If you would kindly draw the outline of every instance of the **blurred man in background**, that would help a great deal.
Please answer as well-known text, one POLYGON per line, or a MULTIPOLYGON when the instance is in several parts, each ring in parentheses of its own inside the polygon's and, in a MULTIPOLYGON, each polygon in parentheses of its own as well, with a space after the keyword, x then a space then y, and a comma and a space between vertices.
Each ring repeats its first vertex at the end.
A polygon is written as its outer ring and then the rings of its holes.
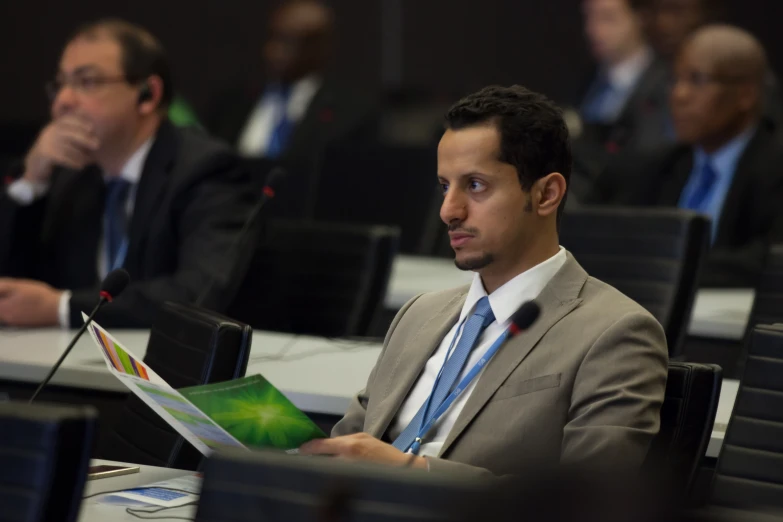
MULTIPOLYGON (((365 97, 339 84, 326 74, 333 53, 335 42, 335 24, 333 12, 318 0, 288 0, 270 16, 267 40, 263 48, 264 87, 260 91, 253 89, 229 93, 219 99, 203 121, 208 130, 236 147, 245 157, 261 157, 280 162, 288 167, 290 179, 286 182, 286 187, 296 187, 297 198, 287 202, 287 215, 300 216, 307 213, 315 193, 315 172, 321 152, 330 142, 378 134, 371 104, 365 97)), ((283 197, 290 196, 291 191, 282 191, 283 197)))
POLYGON ((112 20, 93 23, 79 30, 66 46, 62 54, 56 79, 50 86, 52 120, 42 130, 20 167, 10 174, 0 196, 0 276, 0 303, 0 323, 17 326, 77 326, 82 323, 81 312, 90 310, 98 301, 98 282, 112 269, 123 267, 130 273, 132 282, 120 297, 96 317, 107 326, 150 326, 158 305, 166 300, 196 301, 203 288, 214 281, 214 291, 204 297, 204 305, 215 308, 227 305, 233 286, 247 264, 244 254, 232 254, 230 247, 235 241, 252 204, 251 186, 230 149, 197 133, 177 129, 165 118, 173 93, 169 66, 159 42, 143 29, 121 21, 112 20))
POLYGON ((669 62, 674 60, 679 50, 692 33, 704 25, 711 24, 723 19, 726 15, 725 0, 633 0, 644 18, 646 31, 650 42, 658 56, 669 62))
POLYGON ((583 0, 582 5, 587 39, 596 64, 596 70, 588 88, 582 93, 578 113, 580 124, 574 133, 575 172, 572 195, 581 200, 588 193, 594 180, 605 168, 612 155, 625 148, 645 148, 657 146, 670 141, 670 134, 667 130, 670 121, 667 100, 668 66, 654 55, 646 40, 639 6, 631 0, 583 0))
POLYGON ((763 95, 767 65, 765 53, 759 42, 746 31, 730 26, 716 25, 700 29, 686 41, 676 60, 671 101, 674 127, 681 144, 648 153, 625 154, 598 180, 596 203, 673 206, 708 214, 712 220, 712 248, 702 278, 703 286, 753 286, 761 270, 769 241, 781 239, 780 220, 780 203, 783 199, 783 146, 774 135, 772 126, 762 116, 763 95))

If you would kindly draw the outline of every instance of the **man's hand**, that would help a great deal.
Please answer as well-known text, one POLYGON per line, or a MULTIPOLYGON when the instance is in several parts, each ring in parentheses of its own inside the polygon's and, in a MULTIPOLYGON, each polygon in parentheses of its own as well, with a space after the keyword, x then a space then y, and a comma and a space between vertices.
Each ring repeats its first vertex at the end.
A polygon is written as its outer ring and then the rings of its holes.
POLYGON ((63 292, 41 282, 19 279, 0 278, 0 323, 10 326, 29 327, 58 326, 59 322, 58 312, 60 298, 63 292))
POLYGON ((59 118, 53 121, 43 129, 25 159, 25 171, 23 178, 33 183, 48 183, 52 171, 55 165, 59 165, 77 170, 80 170, 93 161, 93 153, 99 148, 99 141, 96 135, 92 124, 81 117, 71 114, 59 118))
POLYGON ((413 468, 427 469, 427 463, 425 458, 420 456, 414 457, 409 454, 405 454, 391 445, 383 442, 365 433, 360 433, 327 439, 316 439, 306 443, 298 450, 301 455, 328 455, 341 457, 352 460, 360 460, 398 466, 402 467, 408 465, 413 468))

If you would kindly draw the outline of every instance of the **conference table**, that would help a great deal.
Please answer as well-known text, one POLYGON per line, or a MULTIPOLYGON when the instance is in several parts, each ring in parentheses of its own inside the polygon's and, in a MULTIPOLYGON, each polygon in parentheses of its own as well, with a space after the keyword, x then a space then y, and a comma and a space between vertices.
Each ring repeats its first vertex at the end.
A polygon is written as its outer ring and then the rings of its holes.
MULTIPOLYGON (((88 481, 85 486, 84 497, 90 497, 83 500, 78 522, 115 522, 138 521, 140 518, 126 512, 126 505, 115 505, 102 502, 102 497, 99 493, 129 489, 162 481, 176 479, 193 473, 193 472, 169 468, 164 468, 141 465, 139 473, 88 481)), ((156 519, 194 519, 197 507, 192 505, 176 508, 166 509, 165 512, 140 516, 145 518, 152 517, 156 519)), ((125 463, 94 459, 90 464, 94 465, 109 464, 125 465, 125 463)), ((156 508, 139 508, 151 510, 156 508)))
MULTIPOLYGON (((364 385, 381 349, 381 344, 372 342, 345 341, 260 331, 255 331, 246 375, 261 374, 284 393, 298 408, 310 413, 340 416, 344 414, 351 399, 364 385)), ((6 330, 0 330, 0 380, 34 383, 40 383, 69 342, 73 332, 56 329, 28 330, 6 330)), ((86 335, 80 340, 52 380, 52 385, 66 387, 107 392, 125 393, 128 389, 109 372, 100 351, 86 335)), ((718 455, 737 394, 738 380, 724 379, 714 428, 707 453, 711 458, 718 455)), ((119 342, 139 358, 144 356, 149 336, 149 331, 118 330, 111 333, 119 342)))

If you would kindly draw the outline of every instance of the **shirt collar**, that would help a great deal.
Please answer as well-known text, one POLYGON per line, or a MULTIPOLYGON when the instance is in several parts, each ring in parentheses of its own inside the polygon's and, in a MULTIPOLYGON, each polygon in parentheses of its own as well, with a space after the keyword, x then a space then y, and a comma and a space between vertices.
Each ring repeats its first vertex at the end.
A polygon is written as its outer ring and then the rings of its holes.
POLYGON ((141 177, 145 162, 154 141, 154 137, 151 137, 141 145, 130 157, 120 171, 120 177, 132 185, 137 185, 141 177))
MULTIPOLYGON (((557 254, 543 262, 518 275, 509 281, 489 295, 489 302, 497 322, 501 324, 507 323, 515 311, 525 302, 536 298, 553 277, 565 263, 567 258, 565 249, 561 245, 557 254)), ((479 274, 475 273, 471 286, 462 309, 459 322, 463 321, 472 311, 479 300, 487 295, 479 274)))
POLYGON ((607 73, 609 81, 613 87, 621 89, 627 89, 632 87, 653 60, 653 54, 650 48, 645 47, 622 62, 609 68, 607 73))
POLYGON ((708 161, 720 179, 724 178, 732 175, 740 158, 756 131, 755 124, 734 138, 719 149, 711 154, 707 154, 700 146, 695 149, 695 164, 697 168, 700 168, 708 161))
POLYGON ((301 79, 293 84, 287 108, 287 114, 288 118, 294 121, 298 121, 303 117, 313 98, 321 86, 322 80, 318 75, 312 74, 301 79))

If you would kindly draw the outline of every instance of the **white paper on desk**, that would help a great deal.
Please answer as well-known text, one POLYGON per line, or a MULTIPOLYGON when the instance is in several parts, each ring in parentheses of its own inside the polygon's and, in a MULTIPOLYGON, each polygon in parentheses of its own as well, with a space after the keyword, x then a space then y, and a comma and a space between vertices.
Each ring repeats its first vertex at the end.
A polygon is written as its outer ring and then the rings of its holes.
POLYGON ((110 371, 133 393, 205 456, 209 456, 214 449, 225 447, 246 447, 157 375, 137 357, 95 322, 89 328, 92 337, 104 358, 110 371))
POLYGON ((116 504, 118 498, 151 505, 166 507, 176 507, 197 502, 201 491, 202 479, 197 473, 170 480, 163 481, 117 493, 105 496, 104 502, 116 504))

